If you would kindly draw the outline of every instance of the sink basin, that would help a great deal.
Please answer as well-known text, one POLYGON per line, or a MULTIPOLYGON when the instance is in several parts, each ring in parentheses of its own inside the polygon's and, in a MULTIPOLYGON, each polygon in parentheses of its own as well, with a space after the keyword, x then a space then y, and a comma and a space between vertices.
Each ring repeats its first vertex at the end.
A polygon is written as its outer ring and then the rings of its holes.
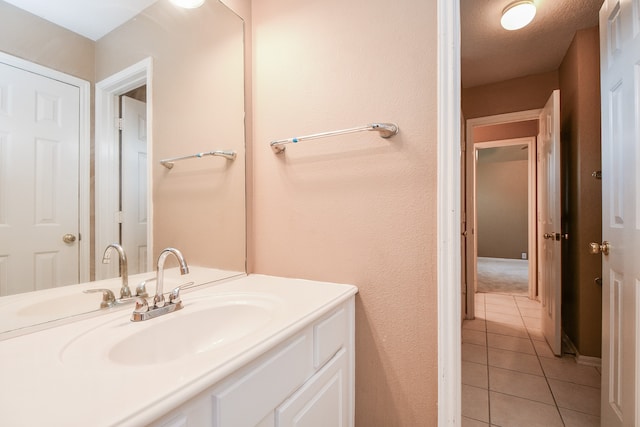
POLYGON ((232 294, 183 300, 184 309, 142 322, 129 322, 129 313, 89 331, 70 342, 63 350, 61 357, 64 364, 83 365, 93 362, 87 358, 89 353, 94 355, 94 362, 108 362, 112 364, 128 366, 145 366, 172 362, 223 348, 260 330, 274 318, 278 307, 282 302, 274 297, 261 294, 232 294), (87 352, 87 348, 94 348, 95 352, 87 352))

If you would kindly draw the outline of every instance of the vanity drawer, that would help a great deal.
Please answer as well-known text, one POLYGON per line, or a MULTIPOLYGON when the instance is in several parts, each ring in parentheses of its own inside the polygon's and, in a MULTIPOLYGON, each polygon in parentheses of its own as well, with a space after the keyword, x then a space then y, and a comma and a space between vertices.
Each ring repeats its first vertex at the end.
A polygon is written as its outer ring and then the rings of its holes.
POLYGON ((327 317, 317 322, 314 326, 314 368, 317 369, 322 366, 336 354, 340 349, 346 345, 347 338, 349 329, 347 311, 344 305, 343 305, 327 317))
POLYGON ((290 395, 312 375, 314 371, 312 364, 311 345, 311 330, 299 336, 279 351, 260 362, 245 375, 235 380, 228 386, 224 386, 213 393, 214 425, 219 427, 236 426, 253 426, 257 424, 271 411, 290 395))

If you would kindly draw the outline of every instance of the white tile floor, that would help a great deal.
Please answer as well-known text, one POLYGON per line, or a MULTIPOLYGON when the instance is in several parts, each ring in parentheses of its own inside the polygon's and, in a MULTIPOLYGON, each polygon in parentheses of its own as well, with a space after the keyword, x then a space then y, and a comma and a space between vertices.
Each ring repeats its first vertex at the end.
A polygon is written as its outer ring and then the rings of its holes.
POLYGON ((462 340, 462 403, 463 427, 489 426, 510 427, 544 426, 587 427, 600 425, 600 374, 596 368, 577 364, 572 356, 554 357, 540 330, 539 303, 520 296, 478 293, 476 297, 476 320, 463 321, 462 340))

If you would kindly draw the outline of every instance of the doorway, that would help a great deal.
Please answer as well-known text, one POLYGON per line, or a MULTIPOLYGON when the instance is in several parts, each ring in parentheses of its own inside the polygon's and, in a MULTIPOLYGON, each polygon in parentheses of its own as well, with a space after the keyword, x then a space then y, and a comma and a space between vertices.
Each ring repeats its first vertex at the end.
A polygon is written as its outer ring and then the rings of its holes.
MULTIPOLYGON (((459 195, 458 168, 452 167, 458 159, 458 153, 450 148, 452 140, 456 140, 461 130, 455 128, 460 115, 460 60, 458 47, 460 25, 459 16, 459 2, 449 5, 445 0, 438 3, 439 11, 439 27, 444 35, 439 44, 439 69, 441 73, 439 83, 439 111, 443 111, 439 118, 439 140, 438 151, 440 156, 438 166, 441 173, 439 177, 439 217, 446 219, 438 223, 438 231, 440 238, 438 272, 439 285, 438 290, 440 300, 439 313, 439 328, 446 328, 439 333, 439 337, 456 336, 458 332, 451 311, 459 316, 459 300, 454 289, 448 291, 447 286, 460 279, 452 270, 456 265, 455 255, 459 248, 456 244, 460 234, 454 231, 458 217, 450 213, 460 214, 459 206, 456 206, 456 199, 459 195), (456 190, 450 195, 451 188, 456 190)), ((453 421, 459 423, 459 402, 460 390, 453 390, 449 381, 458 381, 460 373, 459 368, 448 363, 452 355, 460 353, 454 344, 444 339, 439 342, 439 362, 443 365, 439 370, 440 377, 447 379, 440 383, 440 400, 445 406, 439 408, 439 419, 444 426, 453 421), (452 396, 454 401, 450 402, 447 396, 452 396)))
MULTIPOLYGON (((468 190, 466 195, 467 241, 465 259, 461 264, 463 270, 462 275, 467 277, 466 292, 466 319, 475 318, 475 295, 478 289, 478 255, 497 253, 495 252, 478 252, 478 239, 482 232, 478 226, 477 194, 476 179, 479 150, 501 147, 515 146, 522 158, 526 151, 527 167, 526 201, 528 205, 526 227, 526 248, 517 252, 512 249, 508 258, 514 259, 526 257, 527 277, 527 296, 532 299, 536 299, 537 267, 536 215, 536 138, 538 127, 537 122, 541 110, 536 109, 467 120, 465 148, 467 169, 466 174, 466 186, 468 190), (525 146, 526 150, 520 150, 525 146)), ((500 229, 492 231, 484 230, 489 233, 501 233, 500 229)), ((497 252, 504 255, 504 252, 497 252)))
POLYGON ((496 293, 500 294, 536 297, 535 280, 535 237, 531 245, 531 237, 535 235, 535 155, 535 137, 531 137, 474 143, 475 155, 475 190, 474 194, 476 218, 476 266, 477 276, 475 293, 496 293))
POLYGON ((95 265, 95 279, 118 277, 118 263, 102 264, 100 255, 108 244, 118 242, 130 248, 128 256, 131 262, 129 272, 136 270, 151 271, 152 253, 146 249, 152 246, 153 214, 151 191, 147 191, 152 182, 151 175, 152 168, 148 164, 148 159, 152 157, 152 59, 147 58, 96 84, 96 194, 101 195, 95 199, 96 224, 95 251, 97 255, 95 265), (131 150, 121 150, 121 114, 121 104, 131 106, 133 125, 133 139, 142 141, 143 148, 139 149, 134 145, 131 150), (145 87, 143 104, 132 97, 141 87, 145 87), (135 225, 130 233, 128 227, 123 227, 124 217, 130 213, 132 218, 126 222, 135 225), (132 207, 125 215, 123 205, 128 200, 133 200, 132 207), (120 187, 122 182, 137 183, 125 189, 120 187), (121 168, 121 163, 134 164, 130 167, 121 168), (127 173, 130 177, 121 177, 121 173, 127 173), (128 102, 121 102, 124 98, 128 102))
POLYGON ((123 247, 127 248, 128 268, 129 274, 143 273, 150 270, 147 260, 147 230, 148 212, 147 207, 148 191, 148 151, 146 131, 147 112, 146 85, 128 92, 120 97, 120 184, 119 188, 120 198, 120 232, 119 241, 123 247))

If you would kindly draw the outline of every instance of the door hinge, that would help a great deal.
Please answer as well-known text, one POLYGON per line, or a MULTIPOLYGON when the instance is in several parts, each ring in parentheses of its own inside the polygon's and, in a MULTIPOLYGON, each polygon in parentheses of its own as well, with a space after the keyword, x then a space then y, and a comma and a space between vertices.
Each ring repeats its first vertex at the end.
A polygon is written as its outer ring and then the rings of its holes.
POLYGON ((123 212, 121 211, 119 211, 115 213, 114 218, 115 223, 122 224, 123 222, 123 212))
POLYGON ((116 129, 120 131, 122 131, 123 130, 124 120, 123 118, 116 118, 116 129))

